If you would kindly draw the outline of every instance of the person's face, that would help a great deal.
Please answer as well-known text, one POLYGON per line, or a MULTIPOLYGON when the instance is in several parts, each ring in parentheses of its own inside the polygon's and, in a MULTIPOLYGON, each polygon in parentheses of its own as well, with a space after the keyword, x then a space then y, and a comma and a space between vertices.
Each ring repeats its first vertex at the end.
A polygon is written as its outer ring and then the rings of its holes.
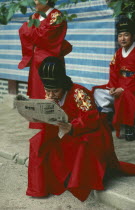
POLYGON ((49 1, 46 0, 45 2, 46 4, 41 4, 39 0, 34 0, 34 1, 36 5, 36 7, 35 7, 37 11, 46 11, 48 9, 48 5, 46 5, 47 3, 49 1))
POLYGON ((40 3, 39 2, 38 0, 34 0, 34 1, 36 5, 40 3))
POLYGON ((120 46, 125 48, 125 50, 128 50, 129 48, 132 44, 134 40, 134 36, 130 33, 128 32, 122 32, 118 34, 118 42, 120 46))
POLYGON ((62 98, 64 94, 64 90, 62 88, 52 89, 45 88, 46 98, 49 99, 56 100, 56 101, 61 99, 62 98))

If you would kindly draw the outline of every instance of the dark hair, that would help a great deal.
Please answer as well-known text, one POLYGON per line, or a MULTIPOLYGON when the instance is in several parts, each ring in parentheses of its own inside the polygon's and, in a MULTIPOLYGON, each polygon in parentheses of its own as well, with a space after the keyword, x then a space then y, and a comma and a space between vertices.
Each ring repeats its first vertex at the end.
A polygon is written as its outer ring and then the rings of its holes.
POLYGON ((73 85, 73 83, 70 77, 67 77, 65 83, 64 83, 62 88, 66 91, 70 90, 73 85))
POLYGON ((48 0, 47 5, 51 7, 54 7, 55 5, 55 0, 48 0))
POLYGON ((42 79, 41 77, 41 80, 45 88, 52 89, 56 89, 61 88, 65 91, 66 91, 70 90, 73 85, 73 83, 70 77, 66 76, 67 77, 63 80, 51 81, 46 79, 42 79))

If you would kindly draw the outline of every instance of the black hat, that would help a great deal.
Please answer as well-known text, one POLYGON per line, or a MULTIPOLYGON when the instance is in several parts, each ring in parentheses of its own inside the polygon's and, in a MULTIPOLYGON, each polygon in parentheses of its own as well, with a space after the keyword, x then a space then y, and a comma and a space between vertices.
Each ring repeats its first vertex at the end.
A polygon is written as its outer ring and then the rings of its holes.
POLYGON ((62 88, 66 90, 70 89, 72 83, 71 78, 66 75, 65 67, 63 63, 60 59, 56 57, 51 56, 46 58, 42 61, 42 62, 39 69, 39 75, 45 87, 46 88, 51 89, 62 88))
POLYGON ((134 30, 135 26, 135 23, 131 20, 126 17, 124 17, 122 16, 119 20, 117 24, 116 23, 117 33, 126 32, 128 32, 132 34, 134 34, 135 32, 135 28, 134 30))

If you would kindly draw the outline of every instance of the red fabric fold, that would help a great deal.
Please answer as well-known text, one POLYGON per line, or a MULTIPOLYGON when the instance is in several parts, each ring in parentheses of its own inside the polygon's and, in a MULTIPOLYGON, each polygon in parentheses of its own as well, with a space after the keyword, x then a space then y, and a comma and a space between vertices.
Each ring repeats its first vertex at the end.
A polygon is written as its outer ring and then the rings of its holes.
POLYGON ((93 104, 93 99, 91 93, 86 89, 80 85, 74 84, 70 91, 68 91, 66 99, 64 105, 62 107, 69 117, 69 122, 71 122, 78 119, 78 115, 80 120, 82 121, 78 121, 78 130, 80 130, 79 122, 83 123, 83 127, 81 128, 84 132, 81 131, 80 135, 72 136, 67 134, 61 139, 59 139, 58 134, 58 130, 57 126, 46 124, 44 125, 44 129, 30 139, 30 149, 28 173, 28 188, 26 194, 30 196, 40 197, 42 196, 46 196, 50 194, 60 195, 66 190, 68 190, 77 198, 82 201, 86 200, 91 190, 104 190, 104 179, 106 172, 110 171, 114 171, 123 173, 123 175, 135 175, 135 165, 118 161, 115 152, 111 133, 107 126, 100 118, 97 110, 96 110, 94 105, 88 110, 86 112, 77 106, 77 103, 74 98, 75 94, 75 90, 79 88, 89 95, 91 98, 91 104, 93 104), (89 128, 89 132, 85 130, 85 127, 89 128), (92 127, 95 122, 95 128, 92 127))

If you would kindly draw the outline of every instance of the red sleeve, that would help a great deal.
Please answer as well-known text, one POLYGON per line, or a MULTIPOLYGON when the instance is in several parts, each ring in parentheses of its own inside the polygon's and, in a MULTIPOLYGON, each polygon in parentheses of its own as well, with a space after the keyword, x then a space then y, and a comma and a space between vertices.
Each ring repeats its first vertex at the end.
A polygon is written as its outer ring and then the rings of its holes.
POLYGON ((73 127, 73 132, 72 134, 73 136, 77 136, 88 133, 91 133, 96 130, 99 126, 99 115, 97 111, 98 110, 91 110, 93 111, 88 111, 84 114, 79 116, 78 118, 74 119, 71 123, 73 127))
POLYGON ((110 70, 109 81, 107 85, 107 87, 112 88, 117 88, 118 84, 119 73, 118 69, 119 71, 118 66, 119 68, 118 59, 118 54, 117 51, 113 58, 110 64, 110 70))
POLYGON ((66 34, 67 29, 67 25, 66 21, 62 21, 62 23, 58 24, 48 24, 50 23, 50 19, 48 17, 48 22, 46 21, 43 22, 45 23, 41 23, 41 24, 38 28, 34 27, 36 26, 28 27, 28 23, 26 21, 20 29, 19 31, 20 35, 22 34, 29 39, 29 40, 32 44, 44 49, 45 48, 49 49, 49 47, 60 45, 64 39, 66 34))
POLYGON ((90 133, 96 130, 99 126, 99 114, 94 103, 92 95, 88 91, 84 91, 86 90, 84 89, 77 88, 75 94, 74 94, 77 110, 78 108, 78 113, 79 113, 77 118, 76 118, 71 122, 73 130, 72 135, 74 136, 78 136, 83 134, 90 133))

